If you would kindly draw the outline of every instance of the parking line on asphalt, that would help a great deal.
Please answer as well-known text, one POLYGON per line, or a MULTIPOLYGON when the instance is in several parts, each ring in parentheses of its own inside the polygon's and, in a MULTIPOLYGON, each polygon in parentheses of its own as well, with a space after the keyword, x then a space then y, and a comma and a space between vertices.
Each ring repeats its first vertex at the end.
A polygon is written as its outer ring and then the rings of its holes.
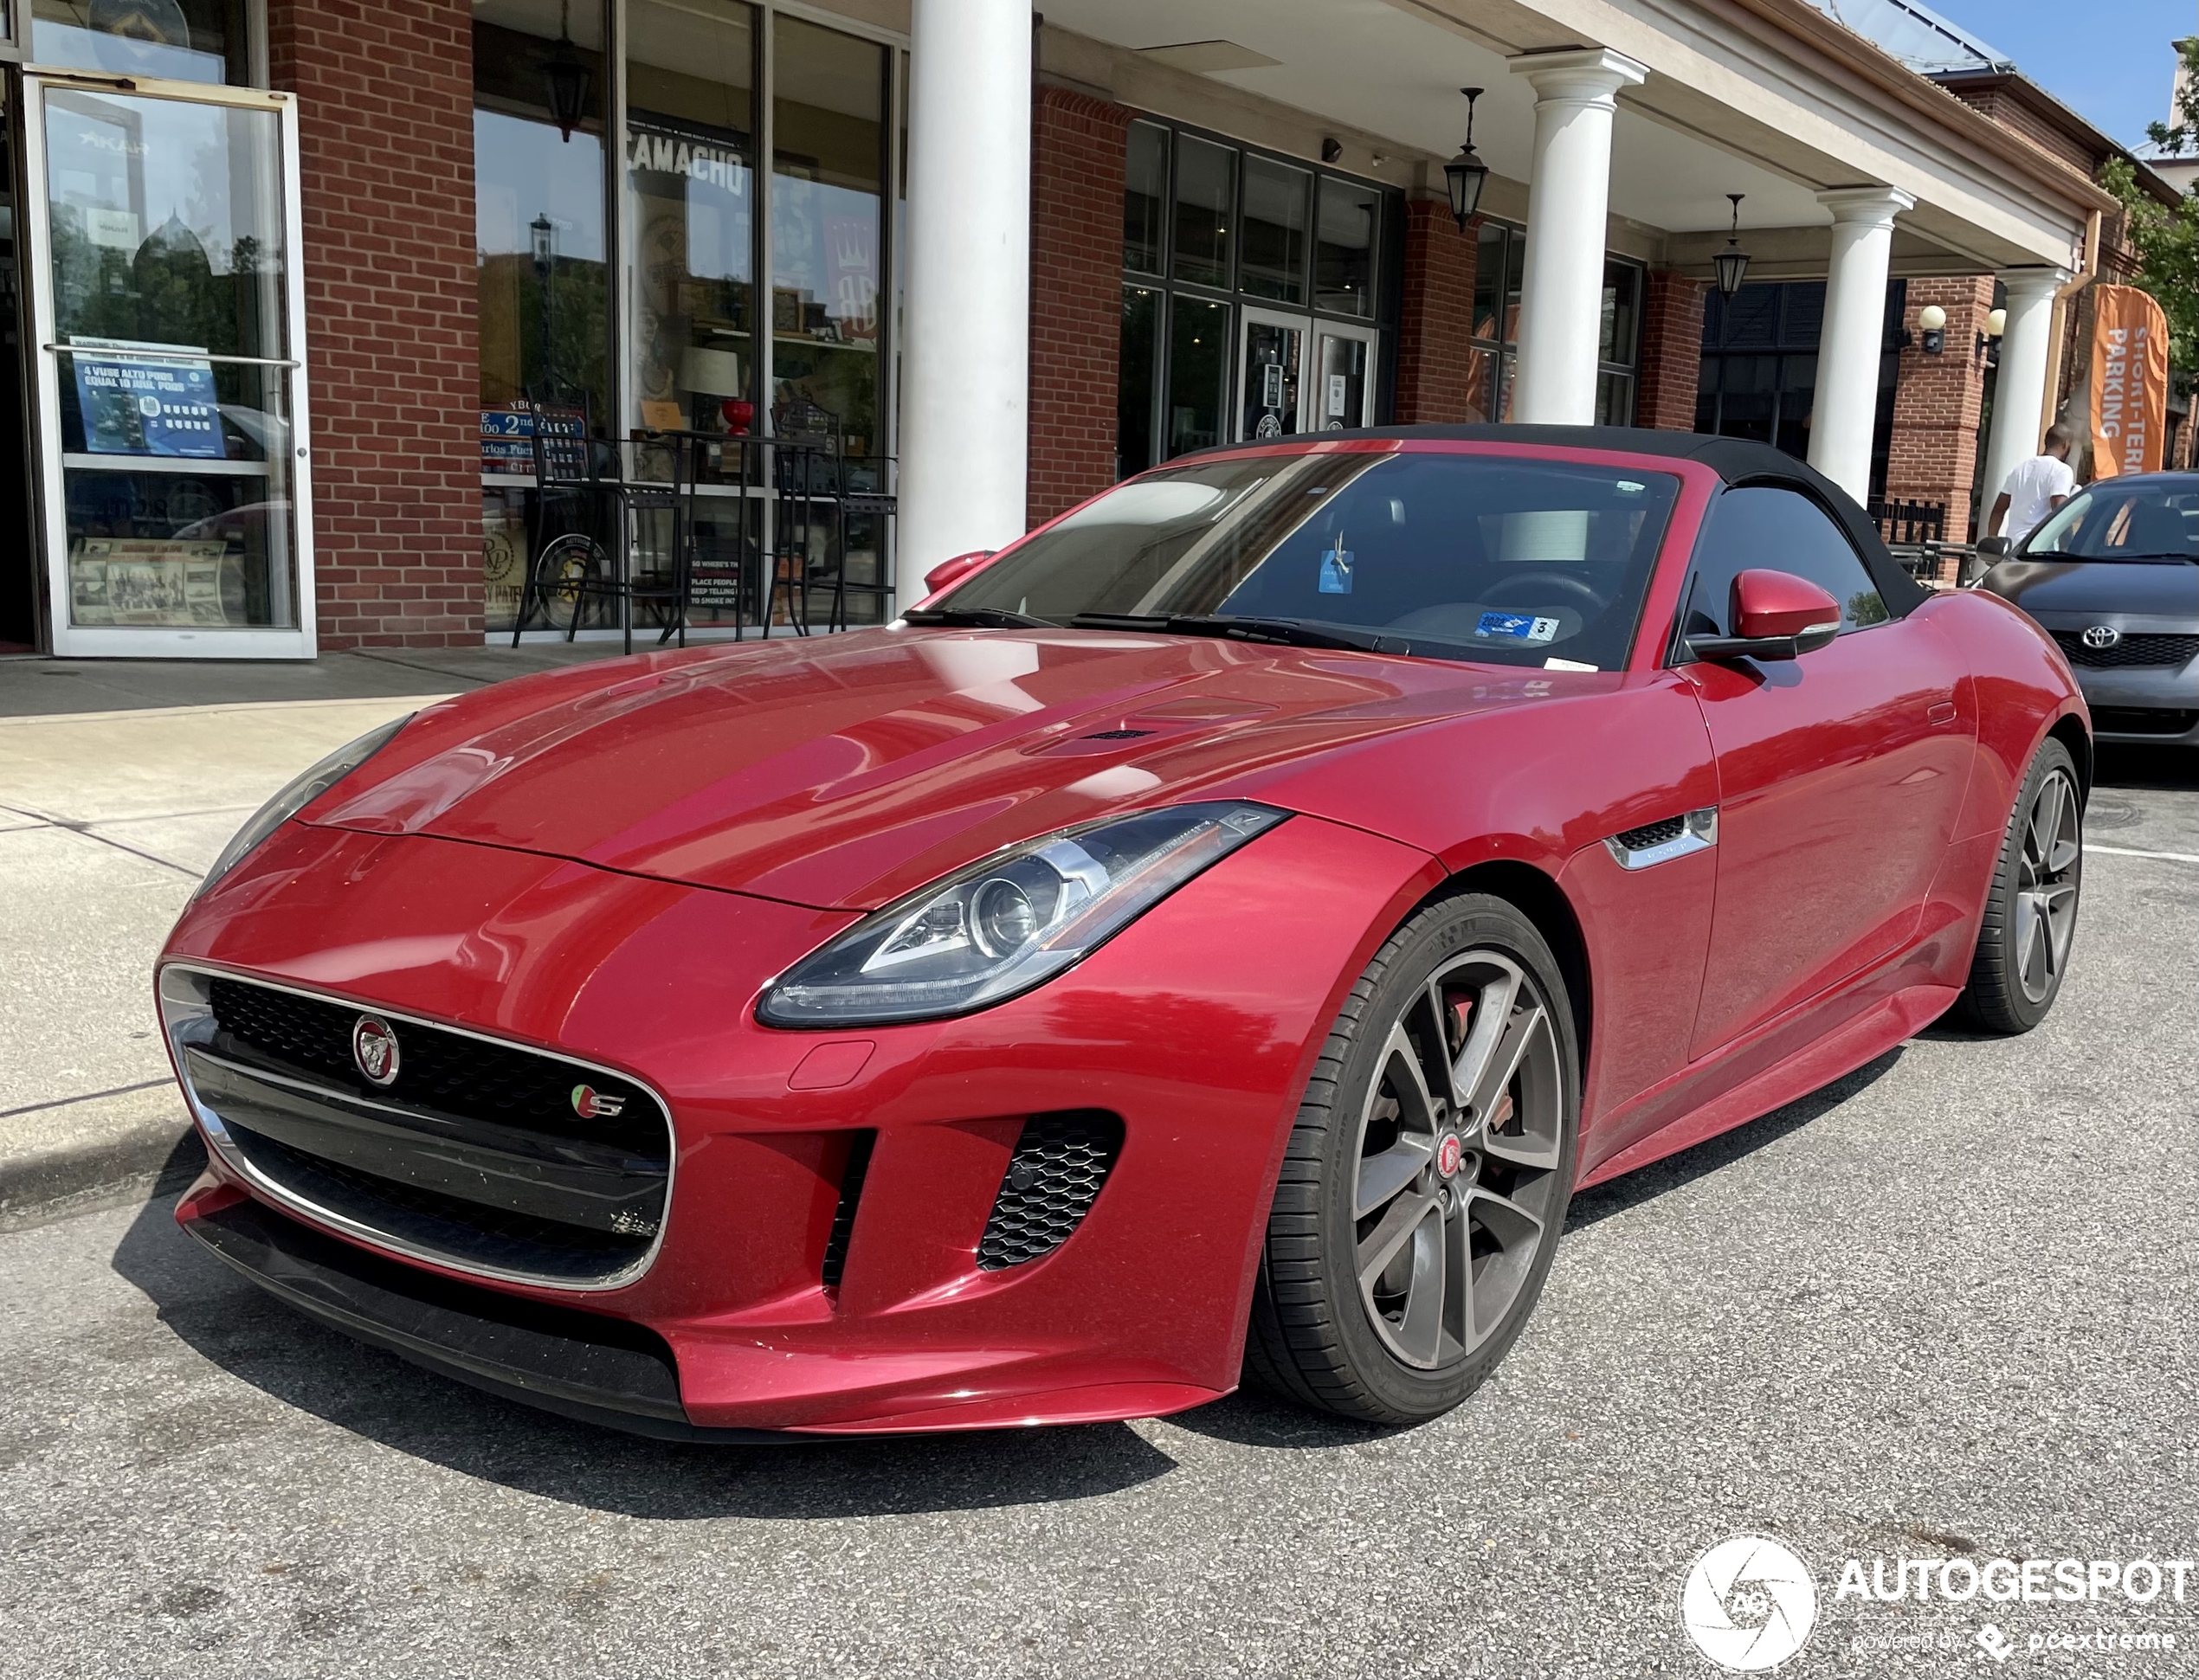
POLYGON ((2082 849, 2086 853, 2199 864, 2199 855, 2169 852, 2129 849, 2086 842, 2082 849))

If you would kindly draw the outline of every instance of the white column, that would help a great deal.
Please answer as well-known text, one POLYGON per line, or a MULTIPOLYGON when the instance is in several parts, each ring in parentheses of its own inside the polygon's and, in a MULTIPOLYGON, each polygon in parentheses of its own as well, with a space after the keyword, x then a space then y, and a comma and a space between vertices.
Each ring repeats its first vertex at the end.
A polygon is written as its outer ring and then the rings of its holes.
POLYGON ((2006 315, 1995 383, 1982 512, 1988 512, 2016 466, 2036 453, 2047 415, 2049 338, 2054 295, 2070 276, 2058 267, 2009 270, 1999 276, 2006 288, 2006 315))
POLYGON ((1836 190, 1816 195, 1833 216, 1831 251, 1817 368, 1808 461, 1860 502, 1867 500, 1872 440, 1877 404, 1892 237, 1895 215, 1913 206, 1913 196, 1895 188, 1871 186, 1836 190))
POLYGON ((1511 73, 1526 77, 1537 93, 1527 229, 1511 417, 1520 422, 1587 425, 1594 422, 1615 92, 1645 80, 1647 68, 1617 53, 1598 48, 1528 55, 1510 60, 1511 73))
POLYGON ((1001 547, 1024 531, 1026 510, 1032 47, 1030 0, 913 0, 907 147, 907 209, 900 405, 897 605, 906 608, 924 595, 923 574, 955 554, 1001 547))

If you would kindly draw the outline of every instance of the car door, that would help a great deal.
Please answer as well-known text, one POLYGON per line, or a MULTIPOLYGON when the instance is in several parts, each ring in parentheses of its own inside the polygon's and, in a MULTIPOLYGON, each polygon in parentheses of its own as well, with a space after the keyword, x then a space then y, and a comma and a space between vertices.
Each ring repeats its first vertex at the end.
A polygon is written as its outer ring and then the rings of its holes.
POLYGON ((1726 634, 1731 578, 1750 567, 1783 570, 1815 581, 1842 604, 1842 628, 1832 644, 1790 662, 1681 662, 1701 702, 1719 774, 1718 875, 1710 945, 1690 1055, 1706 1056, 1894 952, 1912 936, 1964 797, 1975 719, 1963 715, 1955 653, 1926 621, 1893 615, 1854 547, 1826 508, 1792 485, 1751 484, 1724 489, 1710 508, 1682 597, 1683 625, 1695 634, 1726 634))

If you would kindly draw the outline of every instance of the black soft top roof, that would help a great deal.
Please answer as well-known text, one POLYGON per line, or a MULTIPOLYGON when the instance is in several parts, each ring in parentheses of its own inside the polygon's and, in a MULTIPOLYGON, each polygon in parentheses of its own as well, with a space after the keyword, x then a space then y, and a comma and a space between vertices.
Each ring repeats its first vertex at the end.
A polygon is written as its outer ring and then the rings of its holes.
MULTIPOLYGON (((1429 424, 1327 431, 1220 446, 1196 454, 1218 454, 1281 441, 1304 443, 1356 440, 1470 441, 1610 451, 1696 460, 1708 467, 1729 486, 1777 484, 1797 490, 1819 504, 1842 528, 1860 555, 1890 612, 1900 616, 1926 598, 1926 593, 1888 551, 1871 517, 1847 492, 1804 461, 1768 444, 1738 438, 1651 428, 1505 423, 1459 425, 1429 424)), ((1187 454, 1163 465, 1175 466, 1196 457, 1187 454)))

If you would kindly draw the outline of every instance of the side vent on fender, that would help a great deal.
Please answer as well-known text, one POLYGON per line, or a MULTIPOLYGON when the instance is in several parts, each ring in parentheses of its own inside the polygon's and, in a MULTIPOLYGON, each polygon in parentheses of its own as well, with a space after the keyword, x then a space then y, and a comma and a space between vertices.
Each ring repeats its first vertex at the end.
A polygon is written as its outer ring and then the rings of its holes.
POLYGON ((837 1288, 841 1283, 856 1212, 876 1138, 876 1131, 866 1129, 854 1132, 842 1176, 841 1191, 821 1268, 822 1281, 827 1288, 837 1288))
POLYGON ((1604 842, 1620 867, 1631 871, 1644 869, 1716 845, 1718 816, 1717 808, 1706 808, 1619 833, 1604 842))
POLYGON ((1125 1126, 1119 1117, 1100 1110, 1075 1110, 1035 1116, 1026 1123, 1007 1169, 978 1250, 979 1269, 996 1271, 1043 1257, 1064 1243, 1088 1213, 1121 1151, 1125 1126))

